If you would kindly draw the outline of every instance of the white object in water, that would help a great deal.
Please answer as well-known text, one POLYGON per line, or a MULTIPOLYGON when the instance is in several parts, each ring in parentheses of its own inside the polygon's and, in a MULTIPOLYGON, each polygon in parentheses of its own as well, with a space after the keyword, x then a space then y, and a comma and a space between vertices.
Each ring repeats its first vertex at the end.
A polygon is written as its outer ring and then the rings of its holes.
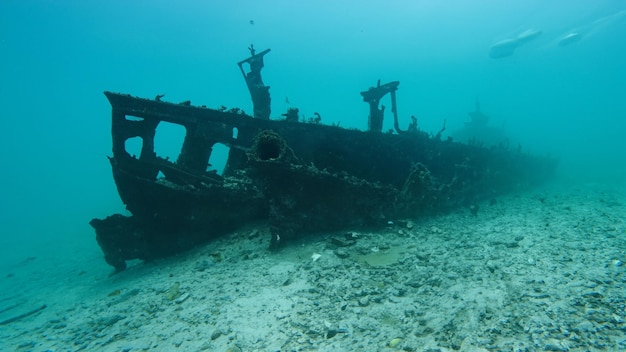
POLYGON ((491 46, 489 54, 489 57, 494 58, 501 58, 505 57, 510 56, 514 53, 515 49, 524 44, 531 41, 543 33, 541 32, 543 31, 530 29, 525 31, 520 34, 515 38, 505 39, 498 42, 491 46))
POLYGON ((560 38, 558 42, 558 46, 563 47, 579 41, 582 37, 580 33, 574 32, 572 32, 567 34, 560 38))

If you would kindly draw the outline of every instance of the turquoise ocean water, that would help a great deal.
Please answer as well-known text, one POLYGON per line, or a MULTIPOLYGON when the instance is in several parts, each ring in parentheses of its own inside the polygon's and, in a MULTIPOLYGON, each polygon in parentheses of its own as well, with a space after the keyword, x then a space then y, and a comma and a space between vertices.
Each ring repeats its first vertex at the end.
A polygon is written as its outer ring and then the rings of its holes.
MULTIPOLYGON (((558 156, 560 163, 557 181, 625 184, 626 174, 626 1, 535 1, 307 1, 85 1, 5 0, 0 2, 0 105, 2 168, 0 175, 0 274, 8 275, 30 260, 49 263, 49 275, 40 272, 36 278, 49 285, 55 273, 79 269, 56 266, 64 262, 104 273, 111 270, 102 259, 89 219, 125 211, 115 188, 106 156, 111 154, 110 107, 102 92, 108 90, 149 98, 165 93, 164 100, 176 102, 190 99, 193 105, 239 107, 251 113, 250 97, 236 63, 247 57, 250 43, 258 50, 273 49, 265 58, 264 80, 272 95, 272 116, 277 118, 290 107, 297 107, 306 118, 319 111, 323 123, 366 129, 368 108, 358 93, 377 83, 399 80, 398 103, 403 126, 408 125, 411 114, 417 116, 422 130, 436 132, 446 119, 449 133, 462 127, 477 98, 493 126, 502 126, 510 137, 533 154, 558 156), (503 41, 522 37, 530 32, 541 34, 517 46, 509 56, 490 58, 490 47, 503 41)), ((174 153, 166 133, 160 146, 163 154, 174 153)), ((385 129, 393 127, 388 114, 385 129)))

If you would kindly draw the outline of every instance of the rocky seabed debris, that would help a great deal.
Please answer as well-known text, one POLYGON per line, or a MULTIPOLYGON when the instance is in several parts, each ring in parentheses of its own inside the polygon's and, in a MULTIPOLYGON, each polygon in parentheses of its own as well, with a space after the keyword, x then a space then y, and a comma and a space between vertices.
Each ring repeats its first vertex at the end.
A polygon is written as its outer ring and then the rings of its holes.
POLYGON ((51 306, 35 315, 4 325, 0 337, 7 350, 24 351, 102 350, 107 351, 395 351, 614 351, 626 349, 626 277, 623 263, 626 259, 626 197, 590 189, 567 192, 552 190, 512 196, 481 206, 477 215, 466 210, 418 221, 397 220, 379 232, 351 231, 308 237, 275 253, 267 251, 266 236, 249 236, 254 231, 264 231, 262 227, 243 230, 182 256, 134 266, 122 273, 105 279, 107 291, 97 292, 84 301, 68 303, 68 307, 51 306))

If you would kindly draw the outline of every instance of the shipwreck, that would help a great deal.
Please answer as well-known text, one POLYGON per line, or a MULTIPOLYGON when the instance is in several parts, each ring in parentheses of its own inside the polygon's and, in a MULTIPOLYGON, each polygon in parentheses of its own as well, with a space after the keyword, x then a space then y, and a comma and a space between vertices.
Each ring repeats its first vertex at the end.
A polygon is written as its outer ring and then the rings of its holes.
POLYGON ((119 271, 126 269, 126 261, 134 259, 147 260, 172 254, 198 245, 247 223, 264 220, 268 225, 273 249, 295 238, 316 232, 386 225, 389 221, 435 214, 459 207, 469 207, 506 192, 532 186, 550 179, 557 160, 527 154, 507 146, 483 147, 478 144, 465 144, 441 137, 441 131, 433 135, 420 130, 414 117, 405 130, 400 127, 396 97, 399 82, 379 83, 360 93, 369 106, 368 131, 363 131, 322 124, 319 116, 302 121, 297 109, 290 109, 278 119, 271 119, 269 87, 264 84, 261 75, 267 50, 257 53, 251 45, 250 57, 238 63, 252 98, 253 117, 238 109, 216 109, 163 101, 162 96, 146 99, 110 92, 104 92, 112 107, 112 155, 109 159, 119 194, 131 215, 115 214, 104 219, 94 219, 89 223, 95 228, 97 241, 103 251, 106 262, 119 271), (155 153, 155 130, 163 122, 184 126, 184 142, 176 161, 165 158, 155 153), (227 161, 221 174, 206 167, 217 143, 228 146, 227 161), (382 131, 385 109, 379 102, 389 94, 394 125, 394 131, 382 131), (141 141, 140 155, 131 155, 126 148, 126 141, 138 137, 141 141))

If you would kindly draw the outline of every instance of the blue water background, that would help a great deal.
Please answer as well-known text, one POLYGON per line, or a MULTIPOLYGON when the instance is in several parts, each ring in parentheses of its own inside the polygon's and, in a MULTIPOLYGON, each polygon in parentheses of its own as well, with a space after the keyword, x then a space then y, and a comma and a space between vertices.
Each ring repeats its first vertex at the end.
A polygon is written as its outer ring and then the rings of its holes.
MULTIPOLYGON (((88 220, 125 211, 116 191, 106 156, 111 155, 110 107, 102 92, 108 90, 150 98, 165 93, 164 100, 177 102, 190 99, 193 105, 239 107, 252 112, 250 97, 236 63, 249 55, 247 48, 253 42, 258 51, 271 47, 262 76, 272 95, 272 116, 277 118, 290 107, 298 107, 305 118, 320 112, 323 123, 366 129, 368 108, 358 93, 377 83, 399 80, 398 103, 402 127, 408 124, 410 115, 417 116, 422 130, 435 133, 446 119, 449 133, 462 127, 478 96, 493 126, 501 126, 529 152, 560 157, 559 180, 583 182, 623 183, 626 176, 626 5, 624 1, 587 0, 567 1, 283 1, 63 1, 5 0, 0 3, 0 105, 2 168, 0 175, 0 275, 14 271, 17 264, 32 256, 53 263, 72 259, 108 272, 88 220), (528 29, 542 30, 542 35, 521 47, 510 57, 495 59, 487 57, 492 44, 516 36, 528 29), (580 33, 583 39, 566 47, 557 46, 559 38, 573 31, 580 33)), ((175 153, 179 140, 169 145, 167 132, 161 139, 162 154, 175 153)), ((384 129, 392 127, 388 111, 384 129)))

